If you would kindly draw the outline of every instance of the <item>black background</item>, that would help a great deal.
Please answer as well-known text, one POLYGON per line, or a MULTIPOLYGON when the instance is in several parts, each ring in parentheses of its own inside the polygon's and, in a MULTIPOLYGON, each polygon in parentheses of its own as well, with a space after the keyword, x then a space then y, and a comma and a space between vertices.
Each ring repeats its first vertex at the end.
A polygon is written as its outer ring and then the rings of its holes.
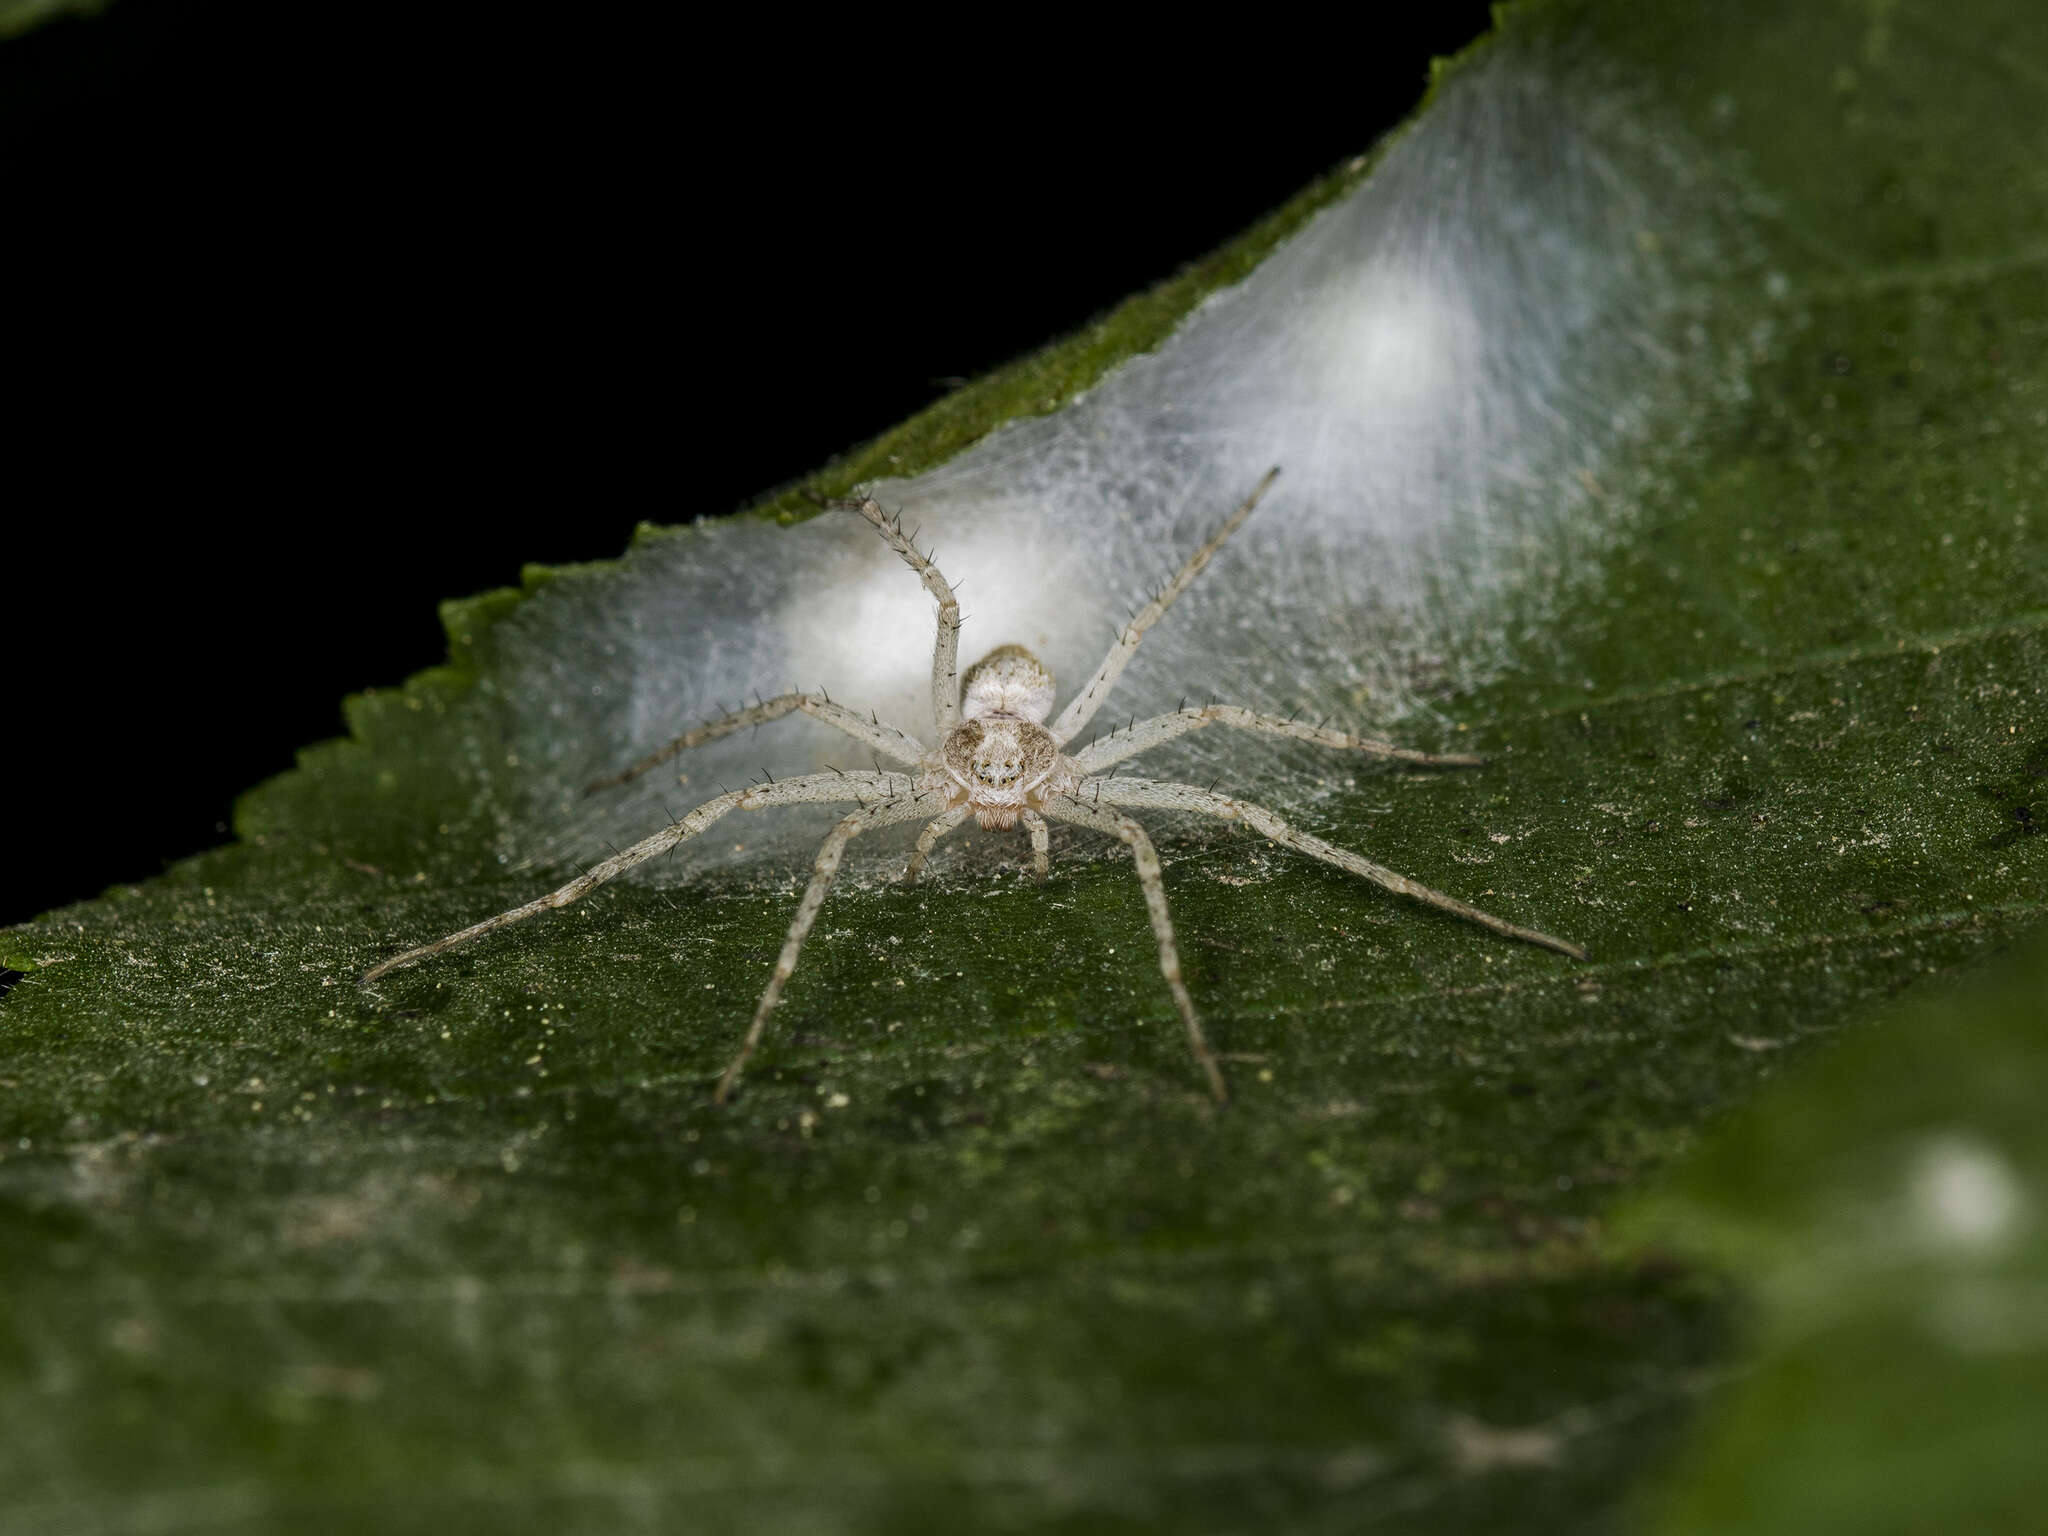
POLYGON ((443 657, 436 601, 516 581, 520 564, 613 557, 636 524, 727 513, 913 412, 947 387, 1062 334, 1218 245, 1402 120, 1425 90, 1429 57, 1455 52, 1486 29, 1487 6, 1455 3, 1334 31, 1244 11, 1207 38, 1107 35, 1093 24, 992 11, 954 13, 955 37, 876 24, 827 36, 795 13, 721 18, 719 35, 665 7, 376 7, 191 0, 120 0, 99 18, 61 21, 0 46, 0 410, 0 700, 5 700, 0 922, 19 920, 222 841, 235 794, 290 764, 295 747, 338 732, 343 694, 395 682, 443 657))

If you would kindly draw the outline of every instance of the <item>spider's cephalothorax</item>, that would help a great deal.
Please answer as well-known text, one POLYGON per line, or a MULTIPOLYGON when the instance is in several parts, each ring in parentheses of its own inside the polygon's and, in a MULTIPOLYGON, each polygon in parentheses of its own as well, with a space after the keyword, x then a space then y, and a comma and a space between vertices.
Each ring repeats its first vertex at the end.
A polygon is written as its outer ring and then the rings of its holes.
POLYGON ((997 649, 968 671, 963 682, 962 723, 947 733, 938 751, 920 767, 918 789, 946 794, 948 807, 968 810, 985 830, 1009 829, 1024 812, 1044 813, 1049 797, 1071 793, 1080 777, 1044 723, 1054 700, 1054 680, 1050 671, 1024 648, 1012 645, 997 649))
POLYGON ((827 838, 742 1046, 720 1080, 713 1098, 723 1103, 759 1043, 851 839, 864 831, 917 821, 925 823, 904 876, 914 880, 936 843, 972 815, 986 829, 1026 827, 1038 878, 1047 875, 1050 819, 1119 839, 1131 850, 1157 943, 1160 967, 1211 1091, 1220 1102, 1228 1093, 1183 979, 1157 851, 1129 810, 1150 807, 1239 821, 1263 837, 1502 934, 1584 959, 1584 951, 1566 941, 1504 921, 1295 828, 1264 806, 1190 785, 1120 777, 1103 771, 1189 732, 1216 724, 1427 766, 1478 766, 1474 756, 1434 756, 1328 728, 1216 703, 1136 721, 1069 754, 1065 750, 1098 710, 1141 640, 1246 518, 1279 473, 1274 470, 1123 630, 1095 672, 1056 717, 1053 675, 1027 651, 1010 645, 990 653, 960 681, 956 674, 960 614, 953 590, 932 562, 872 498, 824 503, 860 514, 912 568, 939 604, 930 701, 938 747, 819 694, 791 693, 764 700, 686 733, 591 790, 628 781, 684 750, 799 710, 831 725, 908 770, 817 773, 726 792, 547 895, 387 960, 365 973, 364 983, 535 914, 567 905, 626 870, 671 849, 732 811, 817 802, 856 803, 827 838))

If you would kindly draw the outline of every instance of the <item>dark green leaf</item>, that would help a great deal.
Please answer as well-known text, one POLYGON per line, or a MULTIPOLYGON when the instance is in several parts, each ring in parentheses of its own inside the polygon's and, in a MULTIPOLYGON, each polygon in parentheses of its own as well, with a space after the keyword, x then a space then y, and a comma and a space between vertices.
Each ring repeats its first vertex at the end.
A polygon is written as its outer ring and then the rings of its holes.
POLYGON ((1666 1500, 1661 1531, 1689 1533, 2016 1531, 2040 1528, 2048 1512, 2037 1450, 2048 1438, 2048 1241, 2040 1193, 2048 1184, 2048 1143, 2040 1108, 2048 1098, 2048 948, 2037 943, 1970 989, 1920 1002, 1773 1089, 1670 1184, 1630 1213, 1628 1231, 1731 1269, 1756 1293, 1759 1362, 1729 1388, 1666 1500))
MULTIPOLYGON (((735 582, 765 581, 774 527, 651 536, 619 565, 559 573, 449 610, 450 665, 350 706, 351 732, 244 802, 240 844, 3 935, 21 981, 0 1013, 0 1525, 22 1529, 1311 1529, 1600 1529, 1729 1349, 1720 1287, 1680 1266, 1614 1256, 1602 1214, 1786 1063, 1866 1021, 1887 994, 1965 965, 2042 915, 2048 385, 2048 40, 2035 5, 1783 9, 1761 2, 1702 13, 1560 3, 1521 8, 1429 109, 1484 126, 1490 91, 1536 59, 1630 144, 1672 148, 1665 226, 1622 231, 1685 301, 1642 316, 1640 366, 1519 380, 1516 403, 1584 430, 1582 522, 1561 517, 1458 631, 1429 636, 1449 683, 1407 670, 1410 736, 1491 753, 1484 773, 1414 777, 1251 757, 1248 783, 1336 842, 1593 948, 1593 966, 1502 943, 1249 840, 1162 827, 1190 984, 1228 1060, 1239 1100, 1219 1114, 1186 1058, 1127 864, 1069 856, 1042 891, 985 841, 930 890, 856 880, 835 896, 739 1104, 708 1102, 790 916, 793 861, 606 893, 359 994, 353 978, 381 957, 545 890, 550 816, 575 817, 566 786, 622 742, 583 734, 643 678, 616 668, 649 593, 744 546, 735 582)), ((1099 382, 1370 172, 1359 169, 1202 270, 854 458, 820 484, 947 463, 993 428, 1099 382)), ((1164 659, 1292 668, 1283 685, 1344 698, 1340 650, 1261 649, 1203 618, 1259 605, 1288 638, 1351 619, 1260 582, 1259 547, 1193 598, 1164 659)), ((1552 214, 1519 204, 1495 244, 1541 252, 1552 214)), ((1213 681, 1158 673, 1137 688, 1200 693, 1213 681)), ((1432 167, 1426 112, 1401 175, 1432 167)))

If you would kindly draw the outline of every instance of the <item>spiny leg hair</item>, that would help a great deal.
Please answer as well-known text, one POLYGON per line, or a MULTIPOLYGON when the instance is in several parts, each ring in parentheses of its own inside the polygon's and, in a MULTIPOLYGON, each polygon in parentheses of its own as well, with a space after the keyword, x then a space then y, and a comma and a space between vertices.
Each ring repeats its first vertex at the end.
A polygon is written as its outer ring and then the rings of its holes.
POLYGON ((1103 735, 1073 757, 1082 773, 1093 773, 1211 724, 1220 724, 1242 730, 1286 737, 1332 748, 1354 750, 1400 762, 1433 767, 1484 767, 1484 759, 1474 755, 1424 753, 1372 738, 1360 737, 1317 724, 1259 714, 1237 706, 1211 704, 1200 708, 1183 708, 1103 735))
POLYGON ((359 979, 365 986, 393 971, 414 964, 542 912, 566 906, 632 868, 692 838, 735 809, 752 810, 799 803, 896 802, 912 794, 912 782, 907 775, 865 772, 812 775, 728 792, 702 804, 661 831, 594 865, 580 876, 547 895, 377 964, 359 979))
POLYGON ((1110 805, 1083 799, 1077 794, 1048 800, 1044 813, 1049 817, 1115 836, 1130 847, 1157 944, 1160 968, 1184 1023, 1192 1054, 1203 1070, 1216 1101, 1227 1104, 1229 1096, 1223 1074, 1209 1046, 1184 981, 1157 851, 1140 823, 1110 805))
POLYGON ((720 1079, 713 1101, 723 1105, 762 1037, 770 1016, 779 1003, 783 989, 795 968, 800 950, 823 904, 849 841, 864 831, 930 816, 944 807, 944 794, 936 791, 910 793, 890 802, 865 807, 844 817, 823 842, 815 858, 812 875, 742 1047, 720 1079))
POLYGON ((1281 472, 1276 467, 1268 471, 1246 499, 1230 514, 1221 527, 1193 554, 1153 600, 1126 625, 1092 677, 1047 728, 1062 745, 1072 739, 1095 714, 1147 632, 1205 568, 1218 549, 1240 527, 1281 472))
POLYGON ((900 514, 890 517, 872 497, 819 499, 820 506, 851 511, 870 523, 916 573, 939 604, 931 684, 933 715, 936 728, 942 736, 960 722, 960 697, 957 668, 960 610, 954 591, 935 565, 932 556, 917 550, 911 538, 902 531, 900 514))
POLYGON ((1371 881, 1391 891, 1460 916, 1498 934, 1547 948, 1584 962, 1590 957, 1583 948, 1542 932, 1515 925, 1394 872, 1359 855, 1295 829, 1276 813, 1250 802, 1189 785, 1132 779, 1096 778, 1084 780, 1075 792, 1076 796, 1107 806, 1193 812, 1243 823, 1273 841, 1371 881))
POLYGON ((584 787, 588 794, 627 783, 683 752, 748 728, 772 721, 799 710, 854 737, 892 761, 914 766, 927 751, 921 742, 892 726, 848 710, 821 694, 792 692, 740 709, 692 729, 617 774, 595 780, 584 787))

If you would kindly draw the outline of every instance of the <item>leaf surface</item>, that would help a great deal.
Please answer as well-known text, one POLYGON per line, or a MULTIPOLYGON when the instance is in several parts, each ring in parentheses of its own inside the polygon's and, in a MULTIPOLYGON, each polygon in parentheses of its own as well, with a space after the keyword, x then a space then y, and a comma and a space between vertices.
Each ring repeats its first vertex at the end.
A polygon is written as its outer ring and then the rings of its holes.
MULTIPOLYGON (((1354 1529, 1373 1521, 1469 1531, 1607 1528, 1729 1349, 1726 1295, 1710 1276, 1614 1252, 1602 1216, 1788 1063, 2041 921, 2048 772, 2048 357, 2048 46, 2037 7, 1975 0, 1945 7, 1718 7, 1710 19, 1565 3, 1513 10, 1492 49, 1592 59, 1679 125, 1741 197, 1742 240, 1673 367, 1699 384, 1683 423, 1611 488, 1606 533, 1499 593, 1485 667, 1449 662, 1402 727, 1415 743, 1489 753, 1483 773, 1416 776, 1288 757, 1251 781, 1319 835, 1593 949, 1593 965, 1511 946, 1252 840, 1169 822, 1159 828, 1190 986, 1228 1063, 1238 1102, 1219 1114, 1187 1060, 1128 863, 1068 848, 1045 889, 1020 877, 1015 848, 982 839, 934 886, 905 891, 863 872, 833 896, 740 1102, 708 1102, 790 918, 796 861, 607 892, 359 993, 367 965, 548 887, 526 834, 579 765, 545 715, 609 688, 607 624, 652 570, 706 568, 726 539, 798 538, 803 529, 651 537, 620 565, 533 574, 527 590, 449 605, 450 666, 349 706, 352 732, 244 801, 237 845, 0 935, 21 981, 0 1006, 0 1520, 10 1529, 1354 1529), (522 715, 543 652, 559 684, 522 715)), ((1203 270, 888 439, 898 470, 921 472, 1143 351, 1371 170, 1361 167, 1203 270)), ((1643 238, 1725 250, 1725 204, 1643 238)), ((827 489, 876 472, 871 452, 824 477, 827 489)))
POLYGON ((1660 1531, 1888 1532, 1946 1529, 2020 1530, 2039 1525, 2048 1506, 2033 1453, 2048 1431, 2040 1384, 2048 1340, 2048 1234, 2040 1215, 2048 1153, 2038 1109, 2048 1088, 2048 949, 2036 941, 1967 988, 1919 1000, 1762 1097, 1690 1165, 1627 1214, 1631 1236, 1712 1260, 1738 1276, 1757 1299, 1752 1368, 1729 1387, 1662 1499, 1660 1531))

